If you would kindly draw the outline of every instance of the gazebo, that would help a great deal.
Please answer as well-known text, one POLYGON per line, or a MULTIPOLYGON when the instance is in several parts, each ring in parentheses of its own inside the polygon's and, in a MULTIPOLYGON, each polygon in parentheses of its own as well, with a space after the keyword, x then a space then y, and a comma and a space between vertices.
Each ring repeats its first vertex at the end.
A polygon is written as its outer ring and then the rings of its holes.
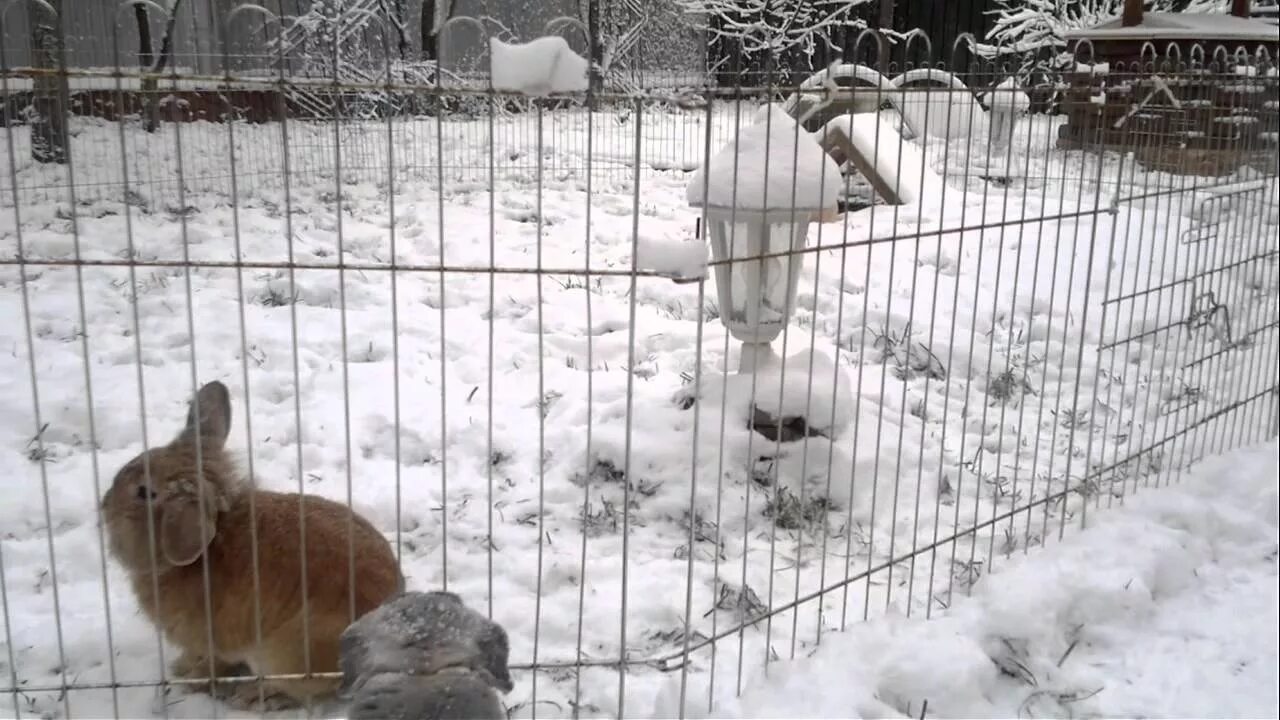
POLYGON ((1069 121, 1059 129, 1059 147, 1111 150, 1134 153, 1138 161, 1149 168, 1181 174, 1218 176, 1230 173, 1247 164, 1275 162, 1280 116, 1280 88, 1275 69, 1280 58, 1280 27, 1250 17, 1250 0, 1233 0, 1230 14, 1144 12, 1141 0, 1125 0, 1123 16, 1065 35, 1078 64, 1067 76, 1064 109, 1069 121))

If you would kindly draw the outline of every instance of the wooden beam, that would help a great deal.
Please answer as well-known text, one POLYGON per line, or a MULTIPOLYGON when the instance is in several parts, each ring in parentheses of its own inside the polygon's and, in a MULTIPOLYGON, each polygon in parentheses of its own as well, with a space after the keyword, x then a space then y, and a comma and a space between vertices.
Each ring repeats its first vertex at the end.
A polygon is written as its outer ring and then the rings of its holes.
POLYGON ((1144 10, 1143 5, 1143 0, 1124 0, 1122 19, 1122 27, 1132 27, 1142 24, 1144 10))
POLYGON ((1247 18, 1251 16, 1251 0, 1232 0, 1231 5, 1230 13, 1235 16, 1243 18, 1247 18))
POLYGON ((848 161, 867 180, 877 194, 892 206, 905 204, 898 195, 895 188, 891 187, 885 179, 881 177, 870 160, 855 146, 841 127, 827 127, 820 144, 823 148, 841 168, 848 161))

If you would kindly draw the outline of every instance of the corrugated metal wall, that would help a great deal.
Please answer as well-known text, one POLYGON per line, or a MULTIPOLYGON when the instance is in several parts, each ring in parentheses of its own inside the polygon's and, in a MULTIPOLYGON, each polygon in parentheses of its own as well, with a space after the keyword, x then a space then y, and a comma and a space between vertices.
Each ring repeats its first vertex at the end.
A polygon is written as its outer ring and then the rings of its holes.
MULTIPOLYGON (((224 19, 237 0, 185 0, 178 8, 174 42, 174 59, 177 66, 203 73, 220 72, 222 65, 224 35, 231 40, 226 49, 233 58, 232 67, 237 70, 262 63, 251 59, 263 55, 265 34, 262 21, 259 17, 242 16, 224 33, 224 19)), ((62 0, 67 46, 67 61, 69 66, 85 68, 135 67, 138 62, 138 32, 133 8, 121 0, 62 0)), ((43 13, 33 3, 14 3, 4 18, 3 49, 5 60, 9 67, 30 66, 29 18, 34 13, 38 21, 43 13)), ((149 12, 154 44, 158 47, 164 31, 164 17, 153 9, 149 12)))
MULTIPOLYGON (((229 28, 225 24, 229 12, 245 0, 182 0, 177 15, 174 49, 175 66, 206 75, 223 72, 225 49, 232 72, 276 67, 272 42, 279 31, 256 12, 239 13, 229 28)), ((126 0, 61 0, 65 18, 68 65, 81 68, 132 68, 138 65, 138 37, 135 13, 126 0)), ((643 0, 637 3, 614 0, 600 0, 602 14, 608 17, 601 27, 645 25, 639 45, 633 48, 625 62, 686 72, 700 68, 704 60, 697 49, 701 34, 689 24, 682 23, 663 0, 643 0), (680 52, 662 52, 675 47, 680 52)), ((544 34, 547 23, 562 16, 586 19, 585 0, 456 0, 454 16, 482 17, 503 36, 524 42, 544 34)), ((455 23, 450 26, 441 45, 446 68, 465 73, 483 69, 488 46, 471 23, 455 23)), ((39 12, 34 4, 18 2, 4 15, 3 50, 6 63, 10 67, 31 66, 29 14, 39 12)), ((420 19, 423 0, 402 0, 410 60, 416 58, 421 49, 420 19)), ((290 17, 305 13, 312 0, 261 0, 269 10, 290 17)), ((364 32, 372 66, 382 64, 380 32, 370 28, 364 32)), ((570 24, 556 29, 578 52, 587 53, 585 36, 570 24)), ((152 9, 150 20, 154 45, 159 47, 165 19, 152 9)), ((297 57, 289 59, 290 71, 298 71, 297 57)), ((397 39, 391 34, 389 44, 395 52, 397 39)), ((298 47, 298 54, 307 52, 307 47, 298 47)))

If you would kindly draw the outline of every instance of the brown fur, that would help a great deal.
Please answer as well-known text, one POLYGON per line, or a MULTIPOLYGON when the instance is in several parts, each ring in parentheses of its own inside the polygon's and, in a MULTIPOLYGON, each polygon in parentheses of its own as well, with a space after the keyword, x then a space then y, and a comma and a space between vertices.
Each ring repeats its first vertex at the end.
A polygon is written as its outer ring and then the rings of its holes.
MULTIPOLYGON (((314 496, 249 490, 223 449, 230 423, 229 395, 219 382, 202 387, 182 433, 171 444, 138 456, 120 470, 102 502, 112 553, 127 571, 142 610, 183 653, 174 667, 175 675, 206 678, 212 653, 214 673, 227 674, 241 662, 262 675, 337 672, 339 636, 349 623, 370 611, 400 589, 402 580, 388 542, 369 522, 340 504, 314 496), (305 617, 303 610, 303 530, 306 550, 305 617), (254 544, 258 553, 257 594, 253 568, 254 544), (194 430, 197 403, 201 428, 194 430), (206 564, 210 602, 206 609, 206 564)), ((332 693, 338 679, 313 678, 300 680, 266 681, 265 698, 272 709, 332 693)), ((236 684, 228 700, 247 707, 259 698, 257 683, 236 684)))

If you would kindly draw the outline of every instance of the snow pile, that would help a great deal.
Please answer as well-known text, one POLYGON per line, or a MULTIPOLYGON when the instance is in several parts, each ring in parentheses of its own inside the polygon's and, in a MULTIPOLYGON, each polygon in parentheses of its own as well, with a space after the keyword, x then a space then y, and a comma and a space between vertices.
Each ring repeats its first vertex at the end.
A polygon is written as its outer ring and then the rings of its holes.
MULTIPOLYGON (((770 664, 767 678, 758 664, 744 678, 740 700, 717 685, 717 716, 764 717, 1082 717, 1271 717, 1280 703, 1276 680, 1280 665, 1280 593, 1277 586, 1278 498, 1277 442, 1206 461, 1180 484, 1137 494, 1115 509, 1091 511, 1087 530, 1068 529, 1064 541, 1017 557, 973 586, 972 597, 957 596, 951 609, 933 618, 893 616, 852 626, 845 632, 824 635, 818 650, 800 660, 770 664)), ((674 716, 678 703, 677 677, 658 697, 654 717, 674 716)), ((705 687, 690 687, 688 698, 705 698, 705 687)), ((690 701, 692 712, 700 712, 700 701, 690 701)))
POLYGON ((1015 77, 1010 76, 1003 81, 986 94, 985 99, 992 112, 1000 112, 1010 114, 1024 114, 1030 107, 1030 98, 1019 86, 1015 77))
POLYGON ((808 427, 833 436, 844 430, 850 424, 853 414, 853 399, 849 383, 843 371, 837 368, 830 357, 823 353, 806 350, 786 358, 785 362, 759 369, 756 374, 755 407, 775 418, 805 417, 808 427))
POLYGON ((736 140, 713 156, 707 166, 695 172, 688 184, 686 197, 689 205, 757 210, 798 208, 818 211, 835 209, 842 182, 838 167, 824 151, 812 135, 798 126, 796 121, 775 105, 767 105, 756 114, 756 124, 741 129, 736 140))
POLYGON ((980 137, 985 134, 985 112, 965 83, 953 74, 939 69, 926 67, 911 69, 894 78, 891 83, 900 91, 897 97, 889 96, 916 137, 952 140, 969 137, 980 137))
POLYGON ((565 39, 558 36, 546 36, 521 44, 509 44, 497 39, 490 39, 491 85, 496 90, 518 92, 533 96, 587 91, 589 85, 588 74, 589 62, 573 51, 565 39))

